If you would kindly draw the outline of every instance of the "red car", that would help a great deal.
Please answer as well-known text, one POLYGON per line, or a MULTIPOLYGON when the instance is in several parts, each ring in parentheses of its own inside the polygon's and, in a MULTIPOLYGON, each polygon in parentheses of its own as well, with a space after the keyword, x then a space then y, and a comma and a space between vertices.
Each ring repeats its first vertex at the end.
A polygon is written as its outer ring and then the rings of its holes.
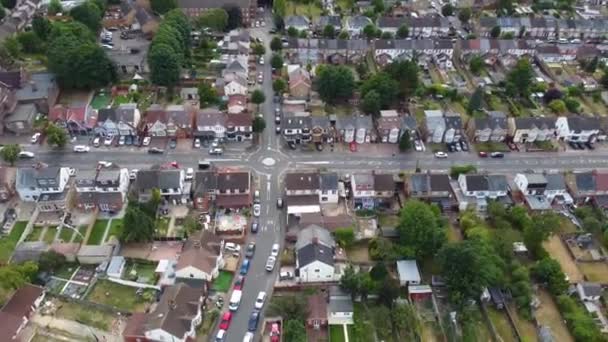
POLYGON ((481 152, 478 152, 479 157, 486 158, 488 156, 487 152, 479 151, 481 152))
POLYGON ((278 323, 273 323, 271 327, 270 338, 271 338, 271 342, 279 342, 280 340, 280 331, 278 323))
POLYGON ((244 284, 245 277, 243 276, 239 276, 235 282, 234 286, 234 290, 242 290, 242 288, 244 284))
POLYGON ((232 313, 230 312, 225 312, 222 317, 219 327, 220 330, 226 330, 229 328, 232 316, 232 313))
POLYGON ((351 152, 356 152, 357 150, 357 146, 356 141, 355 143, 354 141, 349 144, 349 148, 351 152))

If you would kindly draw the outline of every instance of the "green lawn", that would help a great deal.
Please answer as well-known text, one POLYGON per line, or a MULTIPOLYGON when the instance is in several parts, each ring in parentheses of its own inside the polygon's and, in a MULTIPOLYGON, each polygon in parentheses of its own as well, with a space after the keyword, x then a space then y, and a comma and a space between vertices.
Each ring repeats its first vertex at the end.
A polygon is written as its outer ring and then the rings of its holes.
POLYGON ((308 17, 312 17, 313 19, 317 18, 321 15, 322 11, 321 7, 316 6, 314 2, 310 2, 310 4, 300 4, 293 1, 287 1, 286 12, 287 15, 303 15, 308 17))
POLYGON ((516 341, 514 333, 511 326, 505 313, 501 311, 498 311, 492 307, 487 308, 488 315, 494 326, 499 337, 504 341, 516 341))
POLYGON ((396 227, 399 223, 399 217, 396 215, 391 215, 382 213, 378 215, 378 224, 382 227, 396 227))
POLYGON ((121 104, 129 103, 130 101, 128 97, 123 95, 118 95, 120 96, 116 96, 113 100, 113 105, 114 107, 118 107, 121 104))
POLYGON ((98 110, 104 108, 106 108, 110 103, 111 98, 108 94, 104 93, 97 93, 91 102, 91 107, 94 109, 98 110))
POLYGON ((14 250, 16 245, 24 231, 27 224, 24 220, 19 222, 16 222, 14 226, 9 235, 5 236, 0 239, 0 262, 5 263, 9 260, 14 250))
POLYGON ((329 341, 332 342, 341 342, 345 341, 344 330, 342 325, 330 325, 329 328, 329 341))
POLYGON ((86 245, 99 245, 102 243, 102 239, 108 222, 108 220, 97 220, 94 225, 88 240, 87 241, 86 245))
POLYGON ((64 242, 70 242, 71 239, 74 233, 74 232, 72 229, 64 227, 62 227, 62 228, 59 235, 59 239, 63 241, 64 242))
POLYGON ((154 263, 136 262, 128 260, 126 270, 124 277, 130 280, 136 281, 140 277, 146 278, 148 279, 147 283, 152 284, 156 283, 156 274, 155 272, 156 266, 154 263))
POLYGON ((74 263, 66 263, 60 268, 54 272, 54 276, 60 278, 69 280, 75 271, 78 267, 78 264, 74 263))
POLYGON ((226 271, 220 271, 218 277, 214 280, 212 285, 212 289, 217 291, 220 292, 228 292, 229 289, 232 282, 233 274, 233 273, 226 271))
POLYGON ((168 232, 169 224, 169 218, 161 218, 156 221, 156 232, 158 236, 163 236, 163 237, 167 236, 168 232))
POLYGON ((115 236, 118 239, 122 233, 123 229, 123 223, 122 219, 113 219, 111 222, 109 230, 107 235, 106 242, 110 240, 111 236, 115 236))
POLYGON ((85 235, 87 230, 87 226, 85 225, 78 227, 78 232, 81 234, 76 234, 73 241, 74 243, 78 243, 82 242, 83 238, 85 235))
POLYGON ((43 230, 43 227, 35 226, 32 230, 30 234, 26 237, 25 241, 37 241, 39 240, 43 230))
POLYGON ((54 240, 57 233, 57 227, 48 227, 44 237, 43 236, 43 241, 47 243, 48 244, 52 244, 54 240))
POLYGON ((476 151, 493 152, 508 152, 509 150, 508 146, 504 143, 498 142, 485 142, 481 143, 476 143, 474 144, 476 151))
MULTIPOLYGON (((120 309, 132 312, 143 312, 149 302, 143 298, 147 296, 136 295, 136 288, 135 288, 114 283, 108 280, 98 280, 91 292, 87 295, 86 299, 93 302, 113 306, 120 309)), ((149 292, 155 290, 145 290, 149 292)), ((153 301, 154 296, 150 296, 153 301)))
POLYGON ((59 308, 55 314, 58 317, 79 322, 105 331, 109 331, 115 318, 114 316, 99 310, 97 310, 89 306, 85 306, 72 302, 62 302, 59 307, 59 308))

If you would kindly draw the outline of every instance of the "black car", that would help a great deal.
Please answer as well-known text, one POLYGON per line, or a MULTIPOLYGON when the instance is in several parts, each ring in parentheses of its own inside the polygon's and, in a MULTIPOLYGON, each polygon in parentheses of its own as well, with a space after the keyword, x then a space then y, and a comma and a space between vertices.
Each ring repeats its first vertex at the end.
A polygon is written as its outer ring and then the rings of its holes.
POLYGON ((591 142, 586 142, 585 145, 588 149, 592 150, 596 149, 595 148, 591 142))
POLYGON ((177 145, 177 140, 175 139, 170 139, 169 143, 169 147, 172 149, 175 149, 177 145))
POLYGON ((454 152, 456 150, 453 144, 451 143, 446 143, 446 148, 447 148, 449 152, 454 152))
POLYGON ((247 246, 246 250, 245 255, 247 258, 252 258, 254 255, 256 246, 254 242, 250 242, 247 246))
POLYGON ((255 332, 257 329, 258 324, 259 320, 259 311, 255 310, 257 311, 253 311, 249 319, 248 324, 248 331, 255 332))
POLYGON ((574 142, 571 141, 568 143, 571 148, 577 150, 575 149, 579 149, 578 144, 574 142))
POLYGON ((296 150, 296 146, 295 142, 291 141, 290 142, 289 140, 288 145, 291 148, 289 149, 296 150))
POLYGON ((164 150, 156 147, 153 147, 148 150, 148 153, 153 154, 163 154, 164 152, 164 150))
POLYGON ((251 226, 251 232, 253 233, 257 233, 259 227, 259 223, 257 222, 253 222, 251 226))
POLYGON ((281 132, 281 128, 278 124, 276 127, 275 125, 275 132, 276 134, 280 134, 281 132))
POLYGON ((504 158, 504 153, 500 152, 492 152, 490 156, 492 157, 490 158, 504 158))
POLYGON ((585 149, 585 145, 581 142, 578 142, 576 143, 578 147, 580 150, 584 150, 585 149))

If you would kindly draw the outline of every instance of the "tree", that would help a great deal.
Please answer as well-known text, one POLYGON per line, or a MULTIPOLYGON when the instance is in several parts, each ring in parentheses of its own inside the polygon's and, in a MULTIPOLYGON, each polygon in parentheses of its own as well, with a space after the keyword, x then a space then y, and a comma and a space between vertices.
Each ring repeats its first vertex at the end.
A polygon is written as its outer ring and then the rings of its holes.
POLYGON ((198 87, 198 92, 200 108, 205 108, 212 105, 218 104, 220 100, 218 96, 215 88, 210 84, 206 82, 201 82, 198 87))
POLYGON ((125 227, 129 227, 129 229, 123 229, 121 233, 120 240, 123 242, 145 242, 150 241, 153 239, 155 231, 155 224, 152 218, 136 205, 128 205, 123 220, 125 227))
POLYGON ((381 98, 380 94, 375 90, 371 90, 364 95, 361 104, 361 109, 366 113, 373 114, 371 115, 377 116, 382 107, 381 98))
MULTIPOLYGON (((40 255, 38 263, 38 267, 40 271, 52 272, 58 269, 66 263, 66 257, 62 254, 56 252, 52 250, 44 252, 40 255)), ((67 228, 61 228, 64 229, 69 229, 67 228)))
POLYGON ((514 68, 508 73, 506 81, 506 89, 507 93, 511 96, 515 96, 528 97, 530 89, 533 83, 534 76, 534 72, 530 63, 528 59, 523 58, 518 60, 514 68))
POLYGON ((256 55, 260 56, 265 54, 265 48, 263 44, 259 43, 253 45, 252 50, 253 54, 256 55))
POLYGON ((306 330, 303 321, 293 320, 286 320, 284 330, 285 341, 302 342, 306 342, 307 340, 306 330))
POLYGON ((286 4, 286 0, 274 0, 272 10, 275 15, 281 17, 285 17, 286 13, 287 6, 286 4))
POLYGON ((388 270, 386 266, 383 262, 377 262, 372 268, 369 273, 372 280, 376 281, 377 282, 384 281, 388 275, 388 270))
POLYGON ((165 44, 159 44, 151 46, 148 58, 148 62, 150 66, 151 78, 152 83, 159 85, 168 86, 170 87, 176 85, 179 80, 179 76, 181 72, 180 62, 177 60, 179 58, 172 48, 165 44))
POLYGON ((4 19, 6 16, 6 11, 4 7, 0 5, 0 20, 4 19))
POLYGON ((556 213, 545 213, 534 216, 532 221, 523 230, 523 240, 526 247, 533 257, 543 257, 546 253, 542 246, 542 242, 546 240, 550 235, 556 231, 560 224, 560 220, 556 213))
POLYGON ((399 81, 399 89, 402 96, 407 98, 413 95, 419 87, 419 68, 415 60, 407 60, 405 61, 399 61, 391 63, 385 68, 385 72, 389 74, 393 80, 399 81))
POLYGON ((372 39, 377 37, 378 36, 377 33, 378 31, 376 27, 372 24, 369 24, 363 28, 363 33, 368 39, 372 39))
POLYGON ((279 78, 274 81, 273 82, 273 90, 275 94, 281 94, 285 92, 287 88, 287 84, 286 81, 280 78, 279 78))
POLYGON ((350 37, 348 32, 347 31, 343 31, 338 35, 338 39, 346 40, 350 37))
POLYGON ((461 242, 447 244, 440 250, 437 259, 448 290, 451 301, 462 306, 468 299, 477 299, 481 294, 483 289, 488 286, 495 284, 499 284, 503 277, 502 264, 502 259, 484 241, 477 239, 468 239, 461 242))
POLYGON ((429 204, 415 200, 408 201, 400 212, 400 221, 397 229, 399 233, 400 244, 412 250, 415 255, 420 258, 432 256, 436 253, 446 240, 446 232, 438 214, 434 212, 429 204))
POLYGON ((355 239, 355 235, 352 227, 348 227, 344 228, 340 228, 336 229, 334 233, 336 240, 341 247, 346 248, 350 246, 354 241, 355 239))
POLYGON ((283 66, 284 61, 280 54, 276 54, 276 53, 272 55, 270 63, 271 63, 272 68, 277 69, 281 69, 283 66))
POLYGON ((548 106, 554 113, 558 113, 558 114, 566 112, 567 108, 564 101, 562 100, 552 100, 548 105, 548 106))
POLYGON ((482 103, 483 91, 481 87, 478 87, 473 93, 470 98, 468 104, 467 109, 468 114, 472 114, 482 108, 482 103))
POLYGON ((537 262, 531 269, 531 275, 539 282, 547 284, 549 290, 553 295, 557 296, 565 293, 569 285, 559 263, 555 260, 547 256, 537 262))
POLYGON ((354 77, 351 70, 344 66, 323 65, 317 72, 317 83, 319 95, 325 102, 333 104, 351 97, 355 86, 354 77))
POLYGON ((471 8, 465 7, 467 8, 461 8, 459 11, 458 15, 458 19, 463 23, 468 23, 472 13, 471 8))
POLYGON ((491 29, 490 34, 490 35, 492 38, 496 38, 500 37, 501 33, 501 29, 500 26, 495 26, 491 29))
POLYGON ((242 21, 242 14, 239 8, 235 6, 224 7, 228 15, 228 22, 226 28, 229 31, 237 28, 241 25, 242 21))
MULTIPOLYGON (((370 241, 368 248, 370 257, 372 260, 379 261, 388 262, 388 263, 396 261, 401 255, 398 250, 398 246, 394 245, 390 240, 383 238, 377 238, 370 241)), ((413 253, 409 253, 408 256, 413 256, 413 253)), ((400 253, 405 254, 407 253, 400 253)))
POLYGON ((16 60, 21 58, 22 51, 22 47, 21 45, 15 36, 11 36, 6 38, 3 40, 2 45, 6 50, 12 59, 16 60))
POLYGON ((287 31, 288 36, 294 38, 298 37, 299 33, 297 29, 295 27, 291 26, 290 26, 287 31))
MULTIPOLYGON (((363 82, 360 89, 362 98, 365 100, 367 94, 372 91, 374 91, 378 94, 380 108, 378 109, 386 108, 392 104, 397 98, 399 90, 399 83, 395 80, 386 72, 378 72, 363 82)), ((372 102, 375 106, 377 103, 377 99, 376 102, 372 102)), ((371 112, 376 114, 377 112, 371 112)))
POLYGON ((52 123, 47 126, 45 131, 47 138, 48 143, 57 147, 62 148, 65 146, 68 140, 66 131, 63 129, 52 123))
POLYGON ((52 27, 50 21, 45 17, 39 14, 38 14, 36 15, 35 15, 32 21, 32 27, 33 31, 40 39, 45 40, 46 40, 50 33, 52 27))
POLYGON ((264 118, 260 116, 256 116, 253 120, 252 125, 253 132, 258 133, 262 133, 264 130, 266 126, 266 124, 264 118))
POLYGON ((566 294, 564 294, 557 297, 557 303, 559 310, 562 314, 570 332, 571 332, 576 342, 577 341, 601 342, 605 341, 605 337, 600 330, 598 325, 595 321, 597 318, 589 313, 574 299, 566 294))
POLYGON ((549 103, 553 101, 554 100, 558 100, 562 98, 563 97, 563 93, 557 88, 553 86, 552 85, 544 94, 543 99, 545 103, 549 103))
POLYGON ((12 264, 3 266, 0 270, 0 288, 7 290, 14 290, 18 289, 22 287, 27 283, 29 283, 33 281, 38 271, 38 265, 31 261, 26 261, 25 263, 19 264, 12 264))
POLYGON ((17 161, 19 157, 19 153, 21 152, 21 147, 17 144, 8 144, 10 145, 5 145, 3 149, 1 150, 0 151, 1 156, 4 161, 10 163, 11 167, 17 161))
POLYGON ((70 15, 73 19, 82 23, 90 29, 94 33, 98 32, 101 26, 102 14, 101 10, 92 1, 87 1, 77 6, 70 11, 70 15))
POLYGON ((279 37, 275 37, 271 40, 270 45, 270 47, 272 51, 278 51, 282 50, 282 42, 280 38, 279 37))
POLYGON ((451 16, 452 16, 454 11, 454 7, 449 3, 445 4, 447 5, 442 6, 441 11, 442 15, 446 17, 451 16))
POLYGON ((6 9, 13 9, 15 6, 17 2, 16 0, 1 0, 0 2, 3 8, 4 7, 6 9))
POLYGON ((600 222, 596 217, 590 216, 584 218, 582 224, 583 229, 587 232, 594 234, 600 234, 602 231, 602 226, 600 222))
POLYGON ((397 38, 403 39, 408 37, 409 33, 409 29, 407 25, 403 24, 398 29, 396 33, 397 38))
POLYGON ((21 50, 26 53, 41 53, 45 51, 45 45, 43 42, 34 31, 25 31, 17 34, 16 37, 18 42, 21 47, 21 50))
POLYGON ((360 287, 359 282, 359 278, 352 265, 348 265, 345 269, 340 279, 339 285, 341 289, 351 294, 351 297, 355 298, 359 294, 358 292, 360 287))
POLYGON ((392 339, 393 335, 393 331, 390 327, 390 323, 392 319, 392 315, 389 307, 393 307, 391 302, 389 306, 379 305, 374 306, 369 309, 369 313, 371 320, 372 324, 377 327, 385 326, 385 329, 375 329, 377 337, 379 341, 386 341, 392 339))
POLYGON ((608 88, 608 68, 604 68, 604 70, 600 80, 600 82, 604 88, 608 88))
POLYGON ((568 97, 564 99, 564 102, 565 106, 569 112, 574 113, 578 113, 580 109, 580 103, 575 99, 571 97, 568 97))
POLYGON ((405 130, 401 136, 399 142, 399 149, 401 152, 405 152, 411 149, 411 145, 412 145, 410 137, 410 134, 408 130, 405 130))
POLYGON ((153 11, 159 14, 164 14, 173 9, 177 9, 177 1, 175 0, 150 0, 150 5, 153 11))
MULTIPOLYGON (((450 175, 453 179, 457 179, 458 178, 460 174, 464 174, 475 173, 477 172, 476 166, 469 164, 465 165, 455 165, 450 168, 450 175)), ((493 201, 489 203, 494 203, 494 201, 493 201)), ((488 204, 489 208, 490 204, 488 204)), ((488 207, 488 211, 490 210, 488 207)), ((503 204, 498 204, 501 205, 503 204)))
POLYGON ((259 105, 263 103, 266 100, 264 92, 260 89, 256 89, 252 92, 251 101, 259 107, 259 105))
POLYGON ((221 32, 225 30, 228 24, 228 14, 225 9, 221 8, 215 8, 207 11, 198 16, 195 20, 198 27, 203 28, 205 27, 218 32, 221 32))
POLYGON ((392 320, 394 329, 400 338, 400 340, 407 341, 423 341, 422 334, 422 324, 413 306, 407 302, 405 303, 395 303, 392 313, 392 320))
POLYGON ((497 14, 500 15, 503 13, 510 14, 512 14, 514 10, 513 5, 513 0, 499 0, 498 3, 497 10, 497 14))
POLYGON ((336 33, 335 27, 332 25, 326 25, 323 30, 323 37, 327 38, 332 39, 335 37, 336 33))
POLYGON ((374 13, 380 13, 384 12, 385 8, 383 0, 372 0, 372 2, 371 3, 374 9, 374 13))
POLYGON ((51 15, 55 15, 58 13, 59 13, 63 12, 63 8, 60 1, 58 0, 51 0, 48 7, 48 14, 51 15))
POLYGON ((275 296, 272 301, 270 301, 268 308, 268 316, 280 316, 286 321, 292 320, 301 321, 305 321, 307 316, 307 305, 304 296, 275 296))
POLYGON ((595 73, 596 70, 599 64, 599 57, 597 56, 596 55, 593 59, 584 63, 584 71, 588 73, 595 73))

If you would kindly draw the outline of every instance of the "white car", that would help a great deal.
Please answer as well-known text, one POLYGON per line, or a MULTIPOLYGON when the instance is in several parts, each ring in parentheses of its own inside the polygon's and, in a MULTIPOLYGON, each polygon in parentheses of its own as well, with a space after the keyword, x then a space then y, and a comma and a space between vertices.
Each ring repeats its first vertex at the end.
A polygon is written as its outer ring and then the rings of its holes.
POLYGON ((68 169, 68 173, 70 177, 74 177, 76 174, 77 170, 75 168, 71 167, 69 168, 68 169))
POLYGON ((272 245, 271 252, 271 256, 275 256, 274 257, 278 256, 279 252, 279 245, 280 244, 276 243, 272 245))
POLYGON ((241 246, 236 244, 232 242, 227 242, 224 247, 226 251, 233 252, 240 252, 241 246))
POLYGON ((194 144, 194 148, 200 148, 201 146, 201 144, 200 139, 196 138, 198 139, 195 139, 194 144))
POLYGON ((19 158, 26 159, 30 159, 35 157, 35 154, 33 152, 25 151, 21 151, 18 155, 19 158))
POLYGON ((112 143, 114 139, 115 138, 111 135, 110 135, 106 137, 104 141, 104 145, 106 146, 110 146, 112 143))
POLYGON ((147 136, 143 138, 143 146, 148 146, 150 144, 151 140, 151 138, 147 136))
POLYGON ((414 144, 415 151, 419 151, 418 152, 422 151, 422 145, 420 141, 415 139, 414 144))
POLYGON ((111 162, 105 161, 98 161, 98 165, 99 165, 103 167, 109 167, 113 164, 111 162))
POLYGON ((139 169, 132 169, 129 174, 129 179, 131 180, 135 180, 137 176, 138 170, 139 169))
POLYGON ((226 332, 225 330, 221 329, 220 329, 217 334, 215 340, 215 342, 223 342, 225 338, 226 332))
POLYGON ((75 145, 73 148, 73 152, 80 153, 85 153, 90 151, 90 147, 85 145, 75 145))
POLYGON ((440 159, 446 158, 448 157, 447 153, 440 151, 434 154, 436 158, 442 158, 440 159))
POLYGON ((119 141, 118 142, 120 146, 121 144, 121 146, 125 144, 125 140, 126 140, 125 136, 120 135, 122 136, 119 137, 119 141))
POLYGON ((260 292, 259 292, 256 300, 254 305, 255 309, 261 310, 264 305, 266 297, 266 292, 262 291, 260 292))
POLYGON ((261 205, 258 203, 257 203, 253 205, 253 214, 255 217, 259 217, 261 213, 261 205))
POLYGON ((271 256, 268 257, 265 267, 266 271, 270 272, 273 270, 276 263, 276 257, 271 255, 271 256))
POLYGON ((185 179, 186 180, 188 181, 193 179, 194 175, 194 169, 192 168, 187 168, 186 172, 185 179))
POLYGON ((40 138, 41 137, 41 133, 39 132, 35 133, 31 138, 31 142, 32 144, 36 144, 40 138))
POLYGON ((93 146, 95 147, 99 147, 100 145, 100 137, 95 137, 93 141, 93 146))
POLYGON ((254 338, 254 334, 252 332, 248 332, 244 335, 243 342, 253 342, 254 338))
POLYGON ((264 58, 265 57, 260 57, 259 63, 260 65, 264 65, 264 61, 265 63, 264 58))

